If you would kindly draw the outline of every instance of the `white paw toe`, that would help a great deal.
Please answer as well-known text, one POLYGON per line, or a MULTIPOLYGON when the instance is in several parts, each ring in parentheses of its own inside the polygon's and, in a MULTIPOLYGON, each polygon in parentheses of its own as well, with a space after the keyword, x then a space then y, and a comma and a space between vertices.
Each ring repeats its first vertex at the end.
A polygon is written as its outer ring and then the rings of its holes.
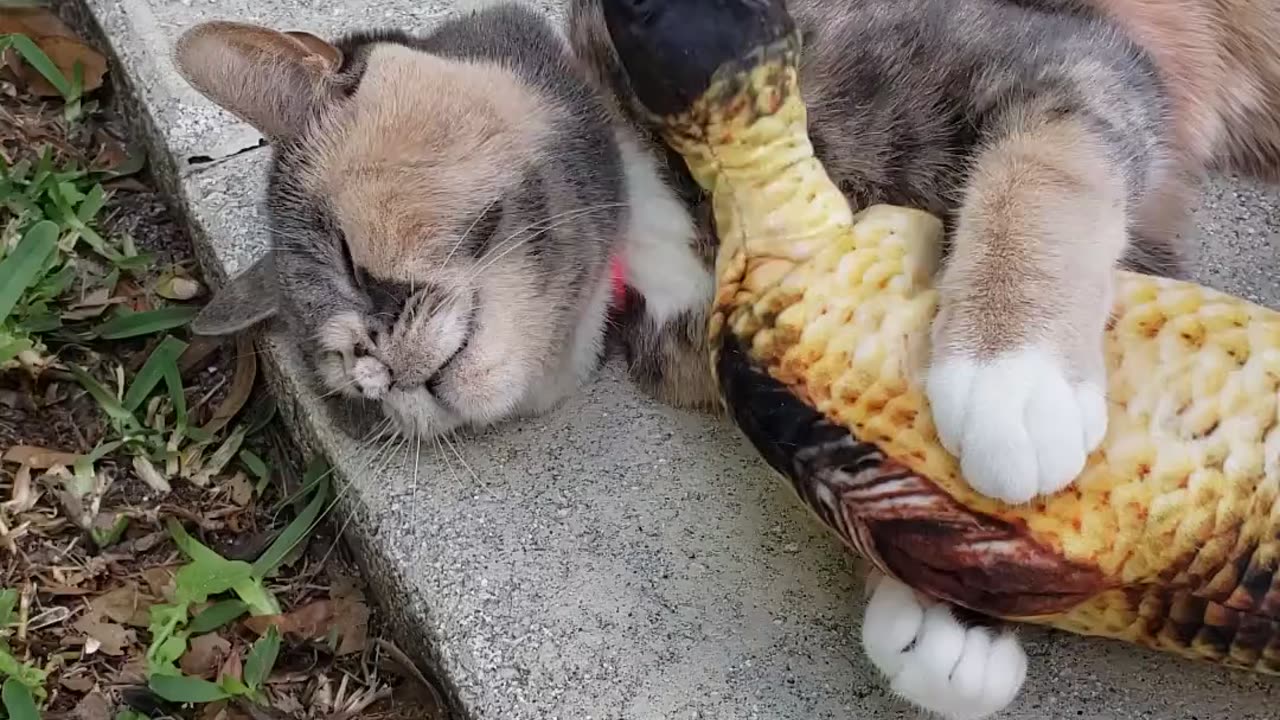
POLYGON ((1106 402, 1099 381, 1072 382, 1064 365, 1046 350, 1032 348, 981 362, 963 358, 941 358, 930 370, 925 384, 939 438, 946 448, 960 460, 962 473, 976 491, 1010 503, 1027 502, 1038 495, 1053 493, 1070 484, 1083 469, 1089 453, 1101 443, 1107 427, 1106 402))
POLYGON ((380 399, 386 392, 390 385, 390 374, 386 367, 375 358, 365 356, 356 360, 351 371, 352 381, 365 397, 372 400, 380 399))
POLYGON ((1007 707, 1017 695, 1026 677, 1026 656, 1015 637, 1007 633, 997 634, 988 628, 963 626, 943 603, 925 604, 913 591, 894 579, 884 578, 877 587, 865 613, 863 632, 863 647, 874 665, 889 678, 892 690, 913 704, 951 720, 982 720, 1007 707))

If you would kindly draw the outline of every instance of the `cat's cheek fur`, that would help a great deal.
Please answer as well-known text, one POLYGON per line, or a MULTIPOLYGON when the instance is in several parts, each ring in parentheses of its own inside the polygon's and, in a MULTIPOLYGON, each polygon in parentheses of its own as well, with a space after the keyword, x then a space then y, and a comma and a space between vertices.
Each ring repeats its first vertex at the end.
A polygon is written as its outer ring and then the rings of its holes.
POLYGON ((889 679, 892 690, 905 699, 948 720, 981 720, 1001 711, 1015 699, 1027 676, 1027 658, 1017 638, 1007 631, 999 632, 987 627, 969 627, 956 618, 946 604, 924 599, 903 583, 877 572, 867 580, 872 595, 863 616, 862 643, 869 660, 889 679))

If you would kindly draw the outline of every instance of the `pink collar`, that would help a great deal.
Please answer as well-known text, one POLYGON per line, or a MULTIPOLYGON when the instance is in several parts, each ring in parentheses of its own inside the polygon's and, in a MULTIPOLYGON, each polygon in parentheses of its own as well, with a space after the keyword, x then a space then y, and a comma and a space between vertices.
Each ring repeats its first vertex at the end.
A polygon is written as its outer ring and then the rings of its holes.
POLYGON ((612 258, 611 263, 612 295, 612 305, 617 308, 622 308, 625 304, 627 288, 626 283, 626 268, 624 256, 620 253, 612 258))

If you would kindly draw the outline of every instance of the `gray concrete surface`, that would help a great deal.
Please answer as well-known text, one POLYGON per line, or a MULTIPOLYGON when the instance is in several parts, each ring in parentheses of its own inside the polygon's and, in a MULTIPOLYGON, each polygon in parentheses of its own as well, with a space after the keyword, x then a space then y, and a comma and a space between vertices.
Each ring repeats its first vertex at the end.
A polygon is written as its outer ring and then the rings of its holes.
MULTIPOLYGON (((426 659, 447 682, 461 713, 478 720, 686 720, 914 718, 922 715, 889 695, 856 646, 861 610, 851 557, 822 532, 727 424, 655 405, 635 395, 613 367, 586 393, 545 418, 469 440, 458 449, 424 448, 416 468, 409 452, 384 461, 315 420, 315 401, 293 382, 298 366, 288 347, 271 339, 267 358, 297 434, 332 457, 348 485, 349 535, 361 552, 380 599, 398 624, 403 644, 426 659)), ((421 28, 445 15, 440 0, 309 1, 297 0, 81 0, 111 41, 123 75, 139 103, 138 121, 153 135, 159 168, 190 219, 208 271, 214 278, 244 267, 266 244, 259 204, 266 155, 256 134, 201 99, 174 74, 167 53, 179 32, 201 19, 231 18, 328 33, 368 24, 421 28)), ((1031 679, 1008 719, 1124 718, 1265 720, 1280 717, 1280 681, 1185 662, 1120 644, 1027 629, 1031 679)), ((1208 283, 1280 305, 1280 192, 1224 182, 1208 189, 1199 213, 1206 242, 1203 276, 1208 283)))

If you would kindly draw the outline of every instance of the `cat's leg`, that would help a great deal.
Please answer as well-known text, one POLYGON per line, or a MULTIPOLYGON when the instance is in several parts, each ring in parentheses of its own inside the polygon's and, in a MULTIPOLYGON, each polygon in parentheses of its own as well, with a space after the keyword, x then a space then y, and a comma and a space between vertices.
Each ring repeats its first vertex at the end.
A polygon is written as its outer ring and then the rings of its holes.
POLYGON ((707 302, 700 307, 689 308, 659 324, 647 310, 644 297, 634 290, 629 290, 626 305, 615 313, 611 335, 626 361, 630 377, 643 392, 668 405, 704 411, 719 410, 719 396, 710 367, 706 332, 707 324, 707 302))
POLYGON ((1004 709, 1017 695, 1026 677, 1027 657, 1013 633, 980 626, 967 626, 953 614, 948 605, 922 597, 903 583, 873 571, 867 579, 871 597, 866 609, 862 629, 862 643, 868 658, 889 679, 892 690, 908 701, 951 720, 979 720, 1004 709))
POLYGON ((1102 340, 1112 302, 1114 270, 1126 247, 1128 230, 1127 183, 1144 170, 1133 160, 1115 160, 1119 154, 1099 133, 1097 118, 1045 103, 1042 110, 1024 109, 1007 116, 1000 131, 975 159, 957 218, 949 257, 939 279, 940 309, 933 328, 933 349, 926 387, 941 443, 960 459, 963 475, 980 493, 1009 502, 1023 502, 1069 485, 1082 470, 1088 454, 1099 445, 1107 428, 1106 382, 1102 340))

